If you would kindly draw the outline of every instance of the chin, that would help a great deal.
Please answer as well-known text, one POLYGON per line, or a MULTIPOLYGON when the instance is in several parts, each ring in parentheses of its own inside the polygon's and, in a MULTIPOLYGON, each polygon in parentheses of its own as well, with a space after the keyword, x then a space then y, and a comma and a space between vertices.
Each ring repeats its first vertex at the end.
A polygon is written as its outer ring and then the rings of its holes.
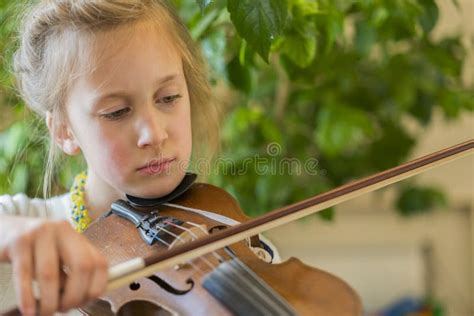
POLYGON ((128 191, 130 195, 143 198, 158 198, 166 195, 170 193, 177 187, 184 177, 185 173, 181 174, 175 174, 169 175, 163 178, 161 177, 157 177, 150 182, 152 183, 142 183, 139 187, 135 187, 128 191))

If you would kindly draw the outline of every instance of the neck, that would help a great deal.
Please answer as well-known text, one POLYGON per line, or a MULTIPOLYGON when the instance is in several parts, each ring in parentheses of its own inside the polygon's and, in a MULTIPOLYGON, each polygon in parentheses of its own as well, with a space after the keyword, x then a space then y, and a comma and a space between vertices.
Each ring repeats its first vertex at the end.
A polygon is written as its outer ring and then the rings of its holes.
POLYGON ((85 204, 87 207, 91 220, 93 221, 109 210, 112 203, 118 199, 125 197, 119 192, 108 184, 99 179, 92 170, 89 169, 87 178, 85 186, 85 204))

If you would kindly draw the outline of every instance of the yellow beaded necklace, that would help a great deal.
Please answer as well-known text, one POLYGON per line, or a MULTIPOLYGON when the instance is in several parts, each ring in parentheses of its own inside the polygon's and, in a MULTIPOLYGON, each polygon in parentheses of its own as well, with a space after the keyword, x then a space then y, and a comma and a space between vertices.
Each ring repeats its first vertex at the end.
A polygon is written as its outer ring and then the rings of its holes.
POLYGON ((87 177, 87 173, 84 171, 75 176, 73 185, 70 190, 70 193, 73 206, 71 214, 74 228, 76 231, 82 233, 88 226, 92 222, 84 202, 85 188, 85 184, 87 177))

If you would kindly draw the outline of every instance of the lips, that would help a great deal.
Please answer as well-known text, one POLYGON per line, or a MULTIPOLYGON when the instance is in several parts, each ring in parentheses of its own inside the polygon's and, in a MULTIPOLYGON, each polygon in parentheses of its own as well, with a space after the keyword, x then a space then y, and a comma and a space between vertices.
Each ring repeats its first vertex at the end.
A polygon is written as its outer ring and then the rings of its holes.
POLYGON ((163 171, 176 159, 174 158, 167 158, 165 159, 153 159, 149 161, 149 162, 142 166, 137 169, 138 171, 143 172, 147 174, 155 174, 163 171))

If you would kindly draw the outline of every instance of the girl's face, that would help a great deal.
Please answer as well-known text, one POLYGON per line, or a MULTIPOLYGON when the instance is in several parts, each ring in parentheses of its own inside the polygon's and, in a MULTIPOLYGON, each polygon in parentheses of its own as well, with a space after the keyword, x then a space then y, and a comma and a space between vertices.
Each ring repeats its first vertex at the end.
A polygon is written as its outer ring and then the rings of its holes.
POLYGON ((166 36, 148 23, 138 23, 134 28, 130 26, 98 35, 97 43, 92 50, 90 62, 91 71, 75 80, 66 103, 66 110, 70 127, 74 140, 82 151, 88 164, 88 177, 99 186, 102 192, 113 192, 121 196, 125 193, 148 198, 162 196, 172 191, 184 177, 191 153, 192 142, 191 131, 190 102, 181 60, 173 44, 171 36, 166 36))

